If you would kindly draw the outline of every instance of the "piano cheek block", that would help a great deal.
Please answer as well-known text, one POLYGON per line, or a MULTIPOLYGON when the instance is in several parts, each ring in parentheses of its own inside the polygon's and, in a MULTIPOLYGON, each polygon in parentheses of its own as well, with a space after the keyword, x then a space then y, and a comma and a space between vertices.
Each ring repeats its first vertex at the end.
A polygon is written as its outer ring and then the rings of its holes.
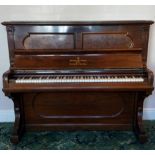
POLYGON ((146 68, 147 52, 149 33, 149 28, 153 21, 118 21, 80 22, 19 22, 3 22, 2 24, 6 26, 8 36, 8 40, 10 59, 10 69, 3 76, 3 90, 6 96, 10 97, 14 101, 15 121, 13 131, 10 139, 12 143, 17 144, 25 131, 69 130, 73 131, 78 130, 132 130, 141 143, 146 142, 147 137, 142 125, 143 109, 143 100, 152 93, 153 87, 153 73, 146 68))

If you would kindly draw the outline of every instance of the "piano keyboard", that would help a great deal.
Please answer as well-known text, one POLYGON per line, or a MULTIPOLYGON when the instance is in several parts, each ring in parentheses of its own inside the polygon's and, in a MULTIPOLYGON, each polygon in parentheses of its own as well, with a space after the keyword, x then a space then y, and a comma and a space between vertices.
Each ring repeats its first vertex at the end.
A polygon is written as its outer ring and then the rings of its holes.
POLYGON ((28 78, 28 76, 17 78, 15 81, 15 83, 81 83, 98 82, 102 83, 107 82, 142 82, 145 80, 141 77, 129 76, 100 76, 102 75, 93 76, 95 75, 91 76, 86 75, 80 76, 77 75, 73 76, 69 75, 61 76, 63 75, 59 76, 53 75, 55 76, 43 76, 39 77, 29 76, 28 78))

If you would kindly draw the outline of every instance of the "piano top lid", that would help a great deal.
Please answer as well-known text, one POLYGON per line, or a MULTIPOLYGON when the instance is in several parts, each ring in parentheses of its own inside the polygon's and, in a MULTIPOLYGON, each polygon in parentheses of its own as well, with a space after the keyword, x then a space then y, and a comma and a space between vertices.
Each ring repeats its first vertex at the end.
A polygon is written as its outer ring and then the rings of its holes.
POLYGON ((118 21, 8 21, 2 22, 2 25, 7 25, 5 26, 10 25, 121 25, 136 24, 134 25, 139 24, 149 24, 149 25, 154 23, 154 21, 148 20, 122 20, 118 21))

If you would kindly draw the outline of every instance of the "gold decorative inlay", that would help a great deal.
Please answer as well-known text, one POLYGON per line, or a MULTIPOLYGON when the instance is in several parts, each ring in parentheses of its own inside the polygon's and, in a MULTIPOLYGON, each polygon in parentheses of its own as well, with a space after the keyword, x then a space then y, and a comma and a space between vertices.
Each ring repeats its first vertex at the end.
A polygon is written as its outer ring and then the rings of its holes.
POLYGON ((76 57, 76 59, 70 59, 69 61, 69 65, 75 65, 73 66, 82 65, 87 65, 87 60, 81 59, 79 58, 81 57, 76 57))

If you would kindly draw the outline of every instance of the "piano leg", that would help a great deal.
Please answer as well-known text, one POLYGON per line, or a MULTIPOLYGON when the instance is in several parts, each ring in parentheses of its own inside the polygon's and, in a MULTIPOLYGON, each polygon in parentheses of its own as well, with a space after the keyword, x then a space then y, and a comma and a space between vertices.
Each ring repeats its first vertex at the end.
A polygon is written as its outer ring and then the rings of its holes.
POLYGON ((22 114, 23 110, 22 101, 22 96, 19 94, 15 94, 11 95, 11 97, 14 103, 15 119, 15 121, 12 134, 10 140, 12 143, 17 144, 20 140, 24 130, 24 117, 23 119, 24 115, 22 114))
POLYGON ((143 112, 143 102, 146 96, 145 94, 137 94, 137 103, 135 104, 137 104, 136 108, 137 106, 136 111, 136 116, 134 122, 135 120, 134 125, 134 131, 137 138, 140 142, 140 143, 144 144, 143 143, 147 142, 147 136, 144 130, 143 125, 143 118, 142 120, 143 112))

